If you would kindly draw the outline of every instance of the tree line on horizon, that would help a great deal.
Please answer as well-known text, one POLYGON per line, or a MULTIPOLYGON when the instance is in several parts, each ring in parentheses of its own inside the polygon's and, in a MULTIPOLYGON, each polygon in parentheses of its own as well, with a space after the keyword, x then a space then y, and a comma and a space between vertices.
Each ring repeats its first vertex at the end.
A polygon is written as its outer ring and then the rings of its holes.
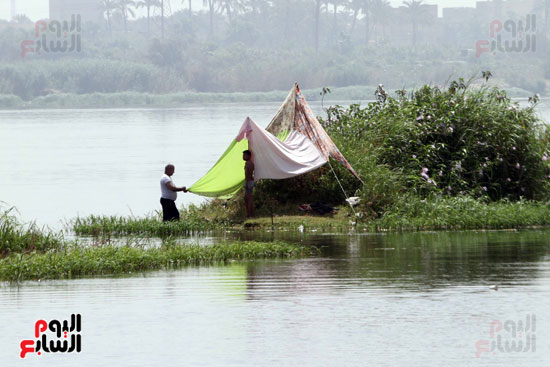
MULTIPOLYGON (((293 81, 299 80, 308 88, 384 84, 390 88, 412 87, 428 83, 442 84, 454 75, 469 75, 481 67, 493 70, 497 79, 506 87, 516 87, 529 92, 545 94, 550 79, 549 40, 542 34, 537 39, 538 52, 534 54, 503 54, 481 58, 462 56, 461 51, 474 45, 480 37, 478 20, 470 19, 456 26, 442 23, 440 18, 436 24, 430 23, 426 4, 420 0, 404 1, 398 12, 387 0, 284 0, 278 1, 256 0, 204 0, 202 9, 198 10, 196 4, 203 0, 185 0, 186 9, 158 16, 162 0, 102 0, 104 19, 101 23, 85 23, 82 27, 82 52, 78 54, 33 54, 21 59, 20 42, 34 37, 34 25, 27 19, 19 18, 9 23, 0 21, 0 94, 16 95, 26 100, 54 93, 114 93, 128 91, 145 92, 158 94, 187 91, 218 92, 285 90, 293 81), (137 9, 144 10, 148 16, 138 17, 137 9), (160 30, 163 18, 165 28, 164 39, 160 30), (407 18, 390 19, 389 13, 407 18)), ((539 0, 541 6, 547 0, 539 0)))
MULTIPOLYGON (((97 0, 104 18, 104 25, 110 33, 116 30, 127 32, 136 30, 130 23, 140 24, 145 21, 147 33, 158 34, 164 35, 166 23, 186 15, 190 17, 202 17, 206 18, 207 37, 212 39, 224 31, 222 25, 241 27, 251 23, 261 25, 267 17, 275 16, 283 20, 281 25, 286 30, 292 26, 289 19, 300 19, 311 24, 312 35, 311 40, 316 50, 320 48, 320 36, 323 28, 335 38, 348 36, 356 32, 361 33, 362 42, 368 44, 373 38, 387 41, 386 33, 389 28, 398 24, 407 24, 409 41, 415 46, 418 41, 419 26, 432 25, 433 20, 428 13, 429 6, 422 0, 404 0, 400 7, 403 11, 397 16, 389 0, 285 0, 281 1, 257 0, 180 0, 187 7, 170 15, 168 0, 97 0), (197 10, 196 3, 201 2, 203 9, 197 10), (144 12, 144 16, 138 17, 138 12, 144 12)), ((17 15, 11 23, 28 24, 32 22, 24 15, 17 15)), ((289 36, 286 32, 283 37, 289 36)))

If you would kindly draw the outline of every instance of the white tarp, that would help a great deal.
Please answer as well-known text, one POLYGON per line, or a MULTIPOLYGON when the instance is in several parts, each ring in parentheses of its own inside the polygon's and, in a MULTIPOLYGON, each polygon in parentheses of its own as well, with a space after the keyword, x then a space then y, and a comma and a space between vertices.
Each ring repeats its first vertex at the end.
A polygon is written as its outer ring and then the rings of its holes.
POLYGON ((283 143, 273 135, 258 125, 251 119, 247 117, 240 130, 236 140, 240 141, 244 138, 248 139, 255 167, 254 175, 255 181, 262 179, 283 179, 300 175, 318 168, 328 162, 322 155, 314 144, 305 136, 294 129, 283 143))

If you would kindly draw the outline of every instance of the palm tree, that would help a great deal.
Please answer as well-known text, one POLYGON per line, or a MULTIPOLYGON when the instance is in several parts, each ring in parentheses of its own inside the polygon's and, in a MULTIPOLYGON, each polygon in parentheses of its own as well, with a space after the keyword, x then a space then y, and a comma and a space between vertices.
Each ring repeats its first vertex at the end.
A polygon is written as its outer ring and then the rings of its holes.
POLYGON ((319 46, 319 34, 320 16, 321 4, 321 0, 315 0, 315 49, 317 53, 319 46))
POLYGON ((417 42, 418 22, 425 20, 427 14, 425 5, 423 4, 423 0, 411 0, 409 1, 404 1, 403 4, 405 5, 407 13, 411 22, 412 28, 412 39, 413 45, 415 48, 417 42))
POLYGON ((150 31, 150 14, 151 8, 160 7, 161 5, 160 0, 138 0, 135 5, 137 9, 141 8, 146 7, 147 11, 147 28, 148 34, 150 31))
POLYGON ((216 9, 216 4, 220 1, 218 0, 203 0, 203 6, 207 6, 208 8, 210 20, 210 28, 209 32, 211 36, 213 35, 214 31, 214 25, 213 21, 214 13, 216 9))
MULTIPOLYGON (((343 4, 344 1, 342 0, 332 0, 333 10, 333 29, 332 36, 334 40, 337 40, 338 29, 337 28, 337 17, 338 7, 343 4)), ((327 10, 328 12, 328 8, 327 6, 327 10)))
POLYGON ((358 6, 361 10, 365 17, 365 39, 366 45, 368 45, 370 37, 370 20, 371 10, 373 6, 373 0, 359 0, 358 2, 358 6))
POLYGON ((134 0, 117 0, 116 4, 122 15, 124 23, 124 28, 126 33, 127 31, 127 25, 128 17, 130 16, 135 17, 135 13, 132 7, 135 8, 136 5, 134 0))
POLYGON ((369 12, 373 15, 375 26, 375 38, 378 38, 378 25, 381 24, 383 31, 383 36, 385 39, 385 24, 389 17, 389 13, 392 8, 388 0, 370 0, 369 4, 370 6, 369 12))
POLYGON ((362 2, 364 0, 349 0, 344 4, 346 8, 352 12, 352 22, 350 30, 350 34, 354 34, 353 33, 355 29, 357 18, 361 10, 362 2))
POLYGON ((219 8, 223 14, 224 10, 225 11, 228 18, 229 22, 231 22, 231 16, 232 12, 234 12, 238 13, 244 11, 246 7, 245 6, 242 2, 241 0, 219 0, 219 8))
POLYGON ((116 9, 116 5, 114 0, 102 0, 101 2, 101 6, 106 17, 110 34, 112 31, 112 27, 111 20, 112 12, 116 9))

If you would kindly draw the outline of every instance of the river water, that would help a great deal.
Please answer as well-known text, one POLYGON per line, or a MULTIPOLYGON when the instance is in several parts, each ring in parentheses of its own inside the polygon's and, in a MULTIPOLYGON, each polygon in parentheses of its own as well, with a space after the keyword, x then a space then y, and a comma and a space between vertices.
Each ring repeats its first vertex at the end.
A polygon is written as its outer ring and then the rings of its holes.
MULTIPOLYGON (((15 366, 19 361, 19 341, 33 338, 35 320, 67 319, 72 312, 83 315, 82 354, 28 355, 24 363, 31 366, 100 366, 110 364, 121 366, 278 366, 282 365, 327 366, 484 366, 547 366, 550 361, 550 231, 544 230, 526 231, 376 234, 225 233, 223 239, 279 239, 322 246, 322 254, 307 259, 236 262, 224 266, 190 267, 179 270, 135 274, 116 278, 104 277, 57 281, 25 282, 20 286, 0 285, 0 366, 15 366), (511 330, 530 318, 530 329, 514 336, 511 330), (509 343, 522 341, 525 352, 511 352, 509 343), (481 354, 476 358, 476 343, 481 354)), ((63 219, 90 214, 142 215, 158 209, 158 181, 168 160, 176 164, 175 181, 180 185, 191 184, 208 170, 230 142, 246 115, 265 126, 278 107, 278 102, 246 105, 222 104, 163 110, 102 110, 0 111, 0 200, 17 207, 22 219, 61 229, 63 219)), ((179 203, 200 202, 198 197, 180 194, 179 203)), ((549 122, 550 105, 544 102, 538 111, 549 122)), ((220 236, 195 239, 204 244, 219 240, 220 236)), ((321 106, 312 104, 319 114, 321 106)))
MULTIPOLYGON (((18 362, 19 340, 33 338, 34 322, 39 319, 64 319, 77 312, 82 315, 82 354, 27 355, 25 366, 103 366, 111 363, 118 366, 439 366, 547 366, 550 361, 550 231, 526 231, 522 232, 469 232, 369 235, 316 235, 282 234, 278 238, 325 246, 321 255, 307 259, 236 262, 224 266, 190 267, 175 271, 159 271, 119 278, 101 278, 36 282, 26 282, 19 287, 0 287, 0 366, 14 366, 18 362), (529 332, 513 336, 511 327, 534 317, 529 332), (500 337, 502 344, 476 358, 476 344, 487 342, 487 351, 500 337), (512 352, 504 343, 521 342, 526 352, 512 352), (525 345, 534 335, 536 344, 525 345), (490 332, 492 323, 496 329, 492 338, 490 332)), ((252 234, 229 234, 241 238, 251 238, 252 234)), ((263 234, 269 239, 274 234, 263 234)))

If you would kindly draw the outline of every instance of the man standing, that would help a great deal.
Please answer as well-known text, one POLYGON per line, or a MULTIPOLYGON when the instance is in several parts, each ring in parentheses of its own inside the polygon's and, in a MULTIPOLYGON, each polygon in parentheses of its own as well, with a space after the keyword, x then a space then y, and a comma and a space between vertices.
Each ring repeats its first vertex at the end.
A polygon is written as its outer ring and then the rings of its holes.
POLYGON ((254 179, 254 164, 251 159, 251 153, 248 149, 243 152, 243 159, 246 163, 245 164, 245 197, 244 197, 247 213, 248 218, 252 217, 254 213, 253 195, 254 179))
POLYGON ((177 192, 179 191, 188 192, 185 186, 179 188, 175 186, 173 182, 171 177, 175 171, 175 165, 169 164, 165 166, 164 173, 160 181, 161 191, 161 197, 160 202, 162 206, 163 212, 163 220, 164 222, 176 220, 179 220, 180 216, 179 212, 175 204, 175 200, 177 199, 177 192))

